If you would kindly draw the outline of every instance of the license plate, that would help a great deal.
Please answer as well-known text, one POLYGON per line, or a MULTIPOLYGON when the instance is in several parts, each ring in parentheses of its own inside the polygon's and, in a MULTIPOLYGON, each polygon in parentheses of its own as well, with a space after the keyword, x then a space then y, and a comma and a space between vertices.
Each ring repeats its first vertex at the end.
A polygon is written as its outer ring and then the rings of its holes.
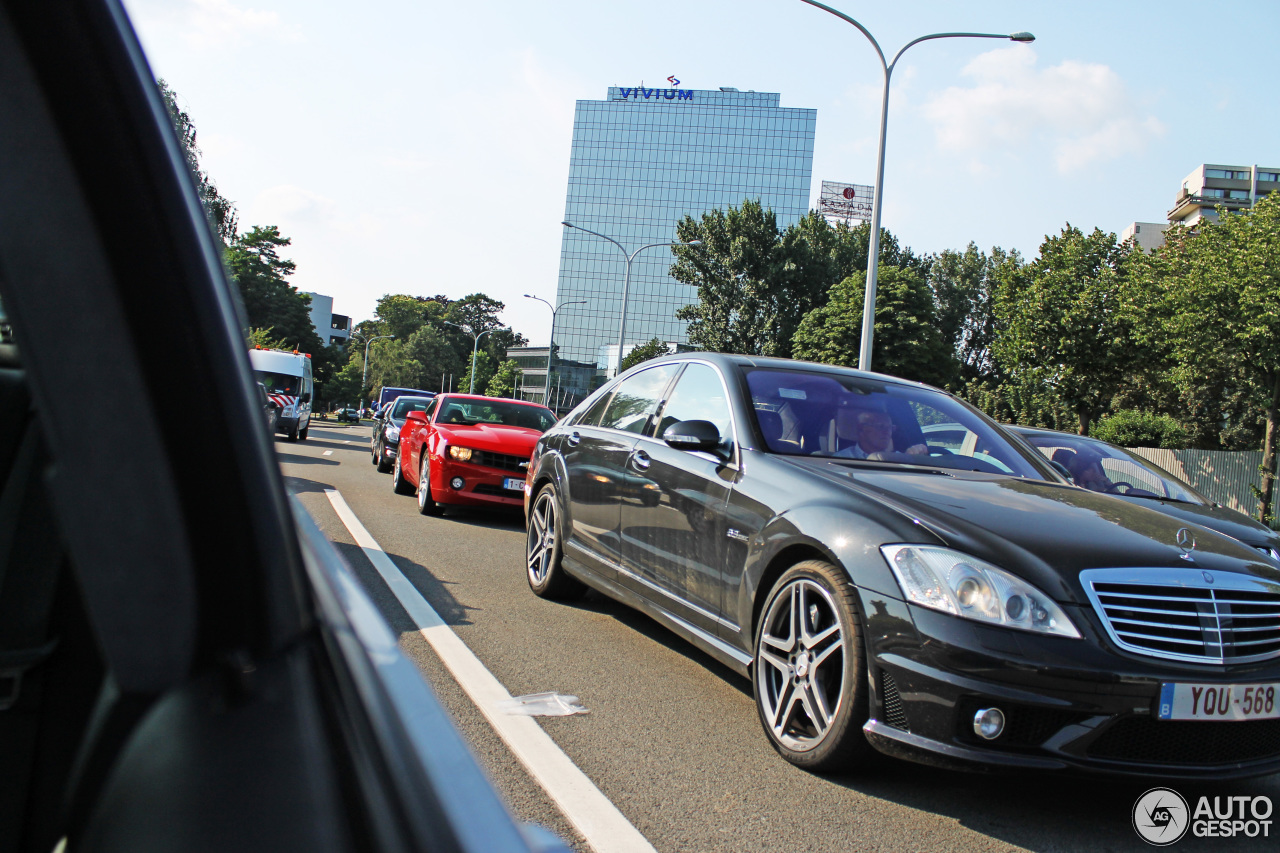
POLYGON ((509 478, 504 478, 504 489, 509 490, 516 490, 523 491, 525 487, 525 479, 509 478))
POLYGON ((1280 718, 1280 682, 1245 685, 1162 683, 1157 717, 1163 720, 1221 720, 1232 721, 1280 718))

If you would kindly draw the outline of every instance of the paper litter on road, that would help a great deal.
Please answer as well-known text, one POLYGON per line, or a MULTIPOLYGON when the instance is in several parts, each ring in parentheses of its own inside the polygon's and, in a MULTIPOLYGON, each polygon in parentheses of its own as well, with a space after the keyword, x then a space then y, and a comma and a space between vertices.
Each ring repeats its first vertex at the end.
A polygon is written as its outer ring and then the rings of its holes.
POLYGON ((538 716, 563 716, 589 713, 588 709, 581 705, 578 697, 550 692, 545 692, 516 697, 496 703, 498 710, 511 715, 538 716))

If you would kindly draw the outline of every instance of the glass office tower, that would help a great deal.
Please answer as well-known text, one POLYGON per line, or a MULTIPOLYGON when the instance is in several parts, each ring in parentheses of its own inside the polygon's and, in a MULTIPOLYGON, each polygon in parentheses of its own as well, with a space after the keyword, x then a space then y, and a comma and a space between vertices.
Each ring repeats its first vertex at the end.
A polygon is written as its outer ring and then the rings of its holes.
MULTIPOLYGON (((629 253, 646 244, 675 241, 677 222, 687 214, 697 219, 706 211, 740 205, 747 198, 775 210, 780 230, 798 221, 808 210, 816 110, 780 107, 778 93, 611 87, 606 101, 579 100, 576 107, 565 220, 617 240, 629 253)), ((586 299, 586 304, 566 306, 556 317, 557 363, 596 364, 599 378, 611 372, 616 358, 625 263, 622 252, 610 242, 575 229, 564 228, 556 304, 586 299)), ((672 344, 687 343, 686 324, 675 317, 676 309, 697 300, 696 290, 667 275, 673 260, 670 248, 654 247, 639 253, 632 265, 623 353, 656 337, 672 344)))

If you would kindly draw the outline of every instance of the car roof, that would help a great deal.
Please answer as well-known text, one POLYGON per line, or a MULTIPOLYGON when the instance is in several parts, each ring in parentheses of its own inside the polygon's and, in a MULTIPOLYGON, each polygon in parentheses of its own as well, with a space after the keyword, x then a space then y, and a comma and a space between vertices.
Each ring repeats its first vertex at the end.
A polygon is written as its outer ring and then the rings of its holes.
POLYGON ((693 361, 705 361, 725 367, 750 367, 766 369, 788 369, 870 379, 883 382, 928 388, 943 393, 949 393, 942 389, 912 380, 872 371, 863 371, 851 367, 777 357, 722 353, 706 351, 692 351, 662 356, 642 363, 629 370, 666 363, 683 363, 693 361))

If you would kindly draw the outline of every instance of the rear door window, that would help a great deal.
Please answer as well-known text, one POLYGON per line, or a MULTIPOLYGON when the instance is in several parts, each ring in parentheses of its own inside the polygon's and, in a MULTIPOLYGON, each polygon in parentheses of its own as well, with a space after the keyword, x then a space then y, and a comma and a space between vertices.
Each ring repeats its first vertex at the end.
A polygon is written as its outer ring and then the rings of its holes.
POLYGON ((678 365, 663 365, 644 370, 624 380, 617 388, 600 422, 602 427, 640 434, 644 433, 678 365))

